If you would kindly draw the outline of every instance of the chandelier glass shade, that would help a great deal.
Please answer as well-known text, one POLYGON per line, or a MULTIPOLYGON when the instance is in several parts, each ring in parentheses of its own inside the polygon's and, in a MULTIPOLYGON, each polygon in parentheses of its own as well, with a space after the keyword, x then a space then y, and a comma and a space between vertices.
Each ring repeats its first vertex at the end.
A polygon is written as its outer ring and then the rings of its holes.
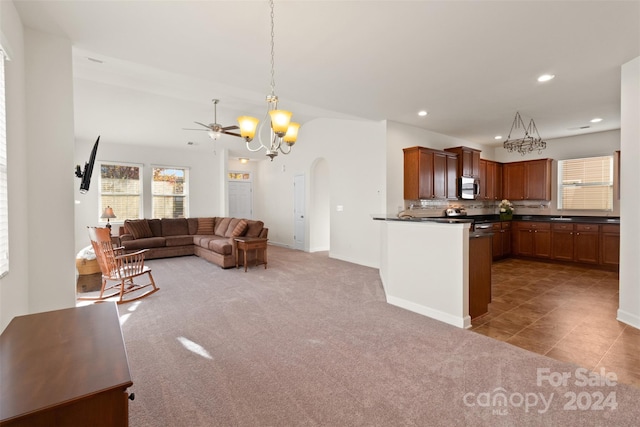
POLYGON ((248 150, 254 152, 264 149, 267 155, 271 160, 278 155, 278 151, 284 154, 289 154, 293 145, 297 139, 298 130, 300 126, 298 123, 291 122, 292 113, 288 111, 278 109, 278 98, 275 94, 274 45, 274 4, 273 0, 269 0, 271 12, 271 94, 266 96, 267 110, 263 121, 261 122, 256 118, 248 116, 237 117, 241 136, 245 139, 248 150), (267 142, 263 142, 263 129, 266 122, 270 122, 269 138, 267 142), (258 133, 257 140, 259 144, 250 145, 258 133))
POLYGON ((546 148, 546 142, 542 140, 538 132, 537 128, 533 119, 532 118, 526 128, 519 113, 517 111, 507 139, 504 142, 502 146, 510 152, 517 152, 523 155, 535 151, 542 152, 542 150, 546 148), (513 129, 523 129, 524 134, 520 137, 516 138, 512 138, 513 129))

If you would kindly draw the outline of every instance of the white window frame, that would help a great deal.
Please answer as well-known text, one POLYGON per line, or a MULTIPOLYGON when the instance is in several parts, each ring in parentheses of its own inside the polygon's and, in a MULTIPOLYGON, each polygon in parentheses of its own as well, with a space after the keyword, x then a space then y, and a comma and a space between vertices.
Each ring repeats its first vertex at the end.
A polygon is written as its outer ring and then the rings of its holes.
POLYGON ((144 189, 144 169, 142 164, 121 162, 117 161, 97 161, 98 170, 99 206, 98 219, 99 223, 106 225, 107 219, 101 217, 102 214, 107 206, 103 202, 103 196, 115 196, 136 195, 139 197, 138 216, 137 218, 128 217, 123 211, 118 212, 117 207, 111 206, 114 210, 115 216, 123 221, 126 219, 140 219, 144 218, 143 202, 144 196, 143 187, 144 189), (137 167, 139 170, 139 192, 127 194, 123 193, 115 193, 103 192, 102 181, 102 169, 103 165, 110 165, 130 167, 137 167))
POLYGON ((609 212, 613 210, 614 196, 614 183, 615 179, 614 170, 614 155, 610 155, 592 156, 588 157, 559 160, 557 166, 557 190, 558 194, 557 201, 557 206, 558 210, 576 210, 599 211, 609 212), (580 180, 570 183, 563 183, 564 171, 564 164, 567 162, 573 162, 586 161, 601 158, 608 158, 609 170, 609 177, 608 181, 596 182, 583 182, 580 180), (581 190, 596 186, 600 187, 605 186, 609 188, 609 199, 606 203, 608 207, 602 205, 598 206, 568 207, 563 204, 565 191, 572 189, 581 190))
POLYGON ((155 199, 157 197, 162 197, 164 198, 169 197, 173 198, 180 197, 183 199, 183 217, 188 219, 189 213, 189 205, 190 201, 189 194, 189 168, 184 166, 151 165, 152 169, 151 178, 151 192, 152 208, 151 206, 152 217, 159 217, 154 213, 156 212, 155 199), (154 178, 156 169, 179 170, 184 171, 184 176, 183 193, 181 194, 157 192, 153 182, 155 182, 154 178))

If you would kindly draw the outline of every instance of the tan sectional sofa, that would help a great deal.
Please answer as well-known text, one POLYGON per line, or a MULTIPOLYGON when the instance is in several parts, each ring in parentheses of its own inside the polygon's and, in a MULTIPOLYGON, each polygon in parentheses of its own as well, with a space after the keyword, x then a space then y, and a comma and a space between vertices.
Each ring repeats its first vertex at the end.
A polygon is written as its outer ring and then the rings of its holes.
POLYGON ((142 249, 149 249, 144 256, 148 259, 192 255, 196 255, 224 268, 229 268, 236 265, 236 246, 234 238, 242 236, 267 238, 268 230, 262 221, 225 217, 208 217, 204 218, 186 218, 126 220, 119 230, 120 245, 124 247, 125 252, 133 252, 142 249))

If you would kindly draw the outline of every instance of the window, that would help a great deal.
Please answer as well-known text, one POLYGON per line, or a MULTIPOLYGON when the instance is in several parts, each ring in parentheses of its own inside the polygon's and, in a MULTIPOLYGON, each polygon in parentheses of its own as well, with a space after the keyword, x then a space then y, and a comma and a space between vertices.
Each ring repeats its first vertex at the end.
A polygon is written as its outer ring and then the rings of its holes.
POLYGON ((573 210, 613 210, 613 155, 596 157, 573 159, 558 161, 558 209, 573 210))
POLYGON ((177 167, 153 167, 152 195, 152 210, 153 218, 183 218, 188 216, 188 169, 177 167))
MULTIPOLYGON (((100 163, 100 204, 99 217, 107 206, 111 206, 117 218, 123 219, 137 219, 141 218, 142 189, 141 182, 141 166, 130 164, 100 163)), ((107 219, 100 218, 99 222, 106 223, 107 219)))
POLYGON ((6 147, 7 143, 6 136, 5 86, 4 63, 7 58, 4 51, 0 45, 0 278, 9 272, 9 264, 8 213, 7 171, 7 162, 6 147))

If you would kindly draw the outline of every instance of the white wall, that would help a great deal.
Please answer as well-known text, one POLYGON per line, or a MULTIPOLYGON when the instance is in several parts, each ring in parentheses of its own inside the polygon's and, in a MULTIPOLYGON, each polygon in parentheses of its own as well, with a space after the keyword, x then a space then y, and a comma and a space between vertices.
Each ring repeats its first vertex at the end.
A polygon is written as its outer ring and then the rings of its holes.
POLYGON ((289 156, 280 155, 272 162, 261 162, 258 173, 260 184, 257 190, 260 194, 256 208, 256 216, 263 219, 269 228, 269 238, 272 243, 293 247, 293 177, 297 174, 304 174, 306 178, 306 198, 310 197, 311 169, 316 159, 323 158, 327 161, 330 172, 330 257, 374 267, 379 265, 379 230, 370 215, 384 211, 386 170, 385 163, 385 138, 384 123, 330 119, 317 119, 306 123, 301 129, 299 139, 289 156), (335 210, 338 205, 344 206, 342 212, 335 210))
POLYGON ((75 271, 73 239, 70 234, 74 223, 72 182, 73 160, 73 94, 70 42, 66 39, 23 28, 12 2, 1 2, 3 42, 9 44, 12 60, 7 66, 6 80, 7 90, 7 113, 10 246, 10 272, 1 282, 0 305, 0 326, 4 329, 13 316, 75 306, 75 271))
MULTIPOLYGON (((73 184, 75 195, 75 252, 90 245, 86 227, 102 225, 99 221, 100 212, 99 199, 99 161, 134 163, 142 166, 143 174, 143 218, 152 218, 151 205, 151 182, 153 166, 179 166, 189 168, 189 217, 214 216, 225 216, 226 202, 222 205, 220 195, 222 184, 226 184, 225 176, 220 169, 220 157, 226 157, 226 150, 206 150, 187 147, 180 149, 152 148, 135 145, 110 144, 107 138, 101 136, 96 163, 89 191, 85 195, 79 192, 80 179, 75 179, 73 184)), ((76 141, 75 154, 76 163, 84 167, 95 141, 76 141)), ((112 233, 116 235, 125 218, 119 217, 112 221, 112 233)), ((231 165, 231 169, 240 170, 240 166, 231 165)))
POLYGON ((25 52, 23 28, 16 10, 12 2, 0 1, 0 33, 3 45, 11 53, 11 60, 5 63, 6 104, 7 108, 7 153, 10 160, 8 169, 9 247, 9 273, 0 280, 0 332, 4 329, 12 318, 29 312, 29 266, 34 267, 34 262, 30 260, 28 251, 29 225, 28 217, 24 213, 28 211, 27 179, 28 175, 26 123, 26 84, 24 56, 25 52))
POLYGON ((640 222, 637 215, 640 210, 640 123, 638 119, 640 115, 640 57, 623 65, 621 74, 622 78, 621 91, 622 96, 621 113, 621 202, 621 243, 620 266, 620 304, 618 312, 618 319, 640 329, 640 264, 637 257, 640 252, 640 222))
POLYGON ((28 175, 26 189, 28 196, 28 208, 26 215, 28 219, 29 299, 29 311, 38 312, 75 306, 75 257, 73 241, 69 233, 73 228, 74 220, 72 184, 74 165, 74 126, 72 62, 70 41, 26 28, 24 32, 25 38, 27 144, 27 165, 28 175))
POLYGON ((500 162, 509 162, 538 159, 543 158, 551 158, 557 160, 561 160, 579 157, 586 157, 606 155, 611 155, 615 151, 620 149, 620 130, 608 131, 547 140, 547 148, 540 153, 536 151, 523 156, 517 153, 510 153, 501 146, 493 147, 493 159, 500 162))

